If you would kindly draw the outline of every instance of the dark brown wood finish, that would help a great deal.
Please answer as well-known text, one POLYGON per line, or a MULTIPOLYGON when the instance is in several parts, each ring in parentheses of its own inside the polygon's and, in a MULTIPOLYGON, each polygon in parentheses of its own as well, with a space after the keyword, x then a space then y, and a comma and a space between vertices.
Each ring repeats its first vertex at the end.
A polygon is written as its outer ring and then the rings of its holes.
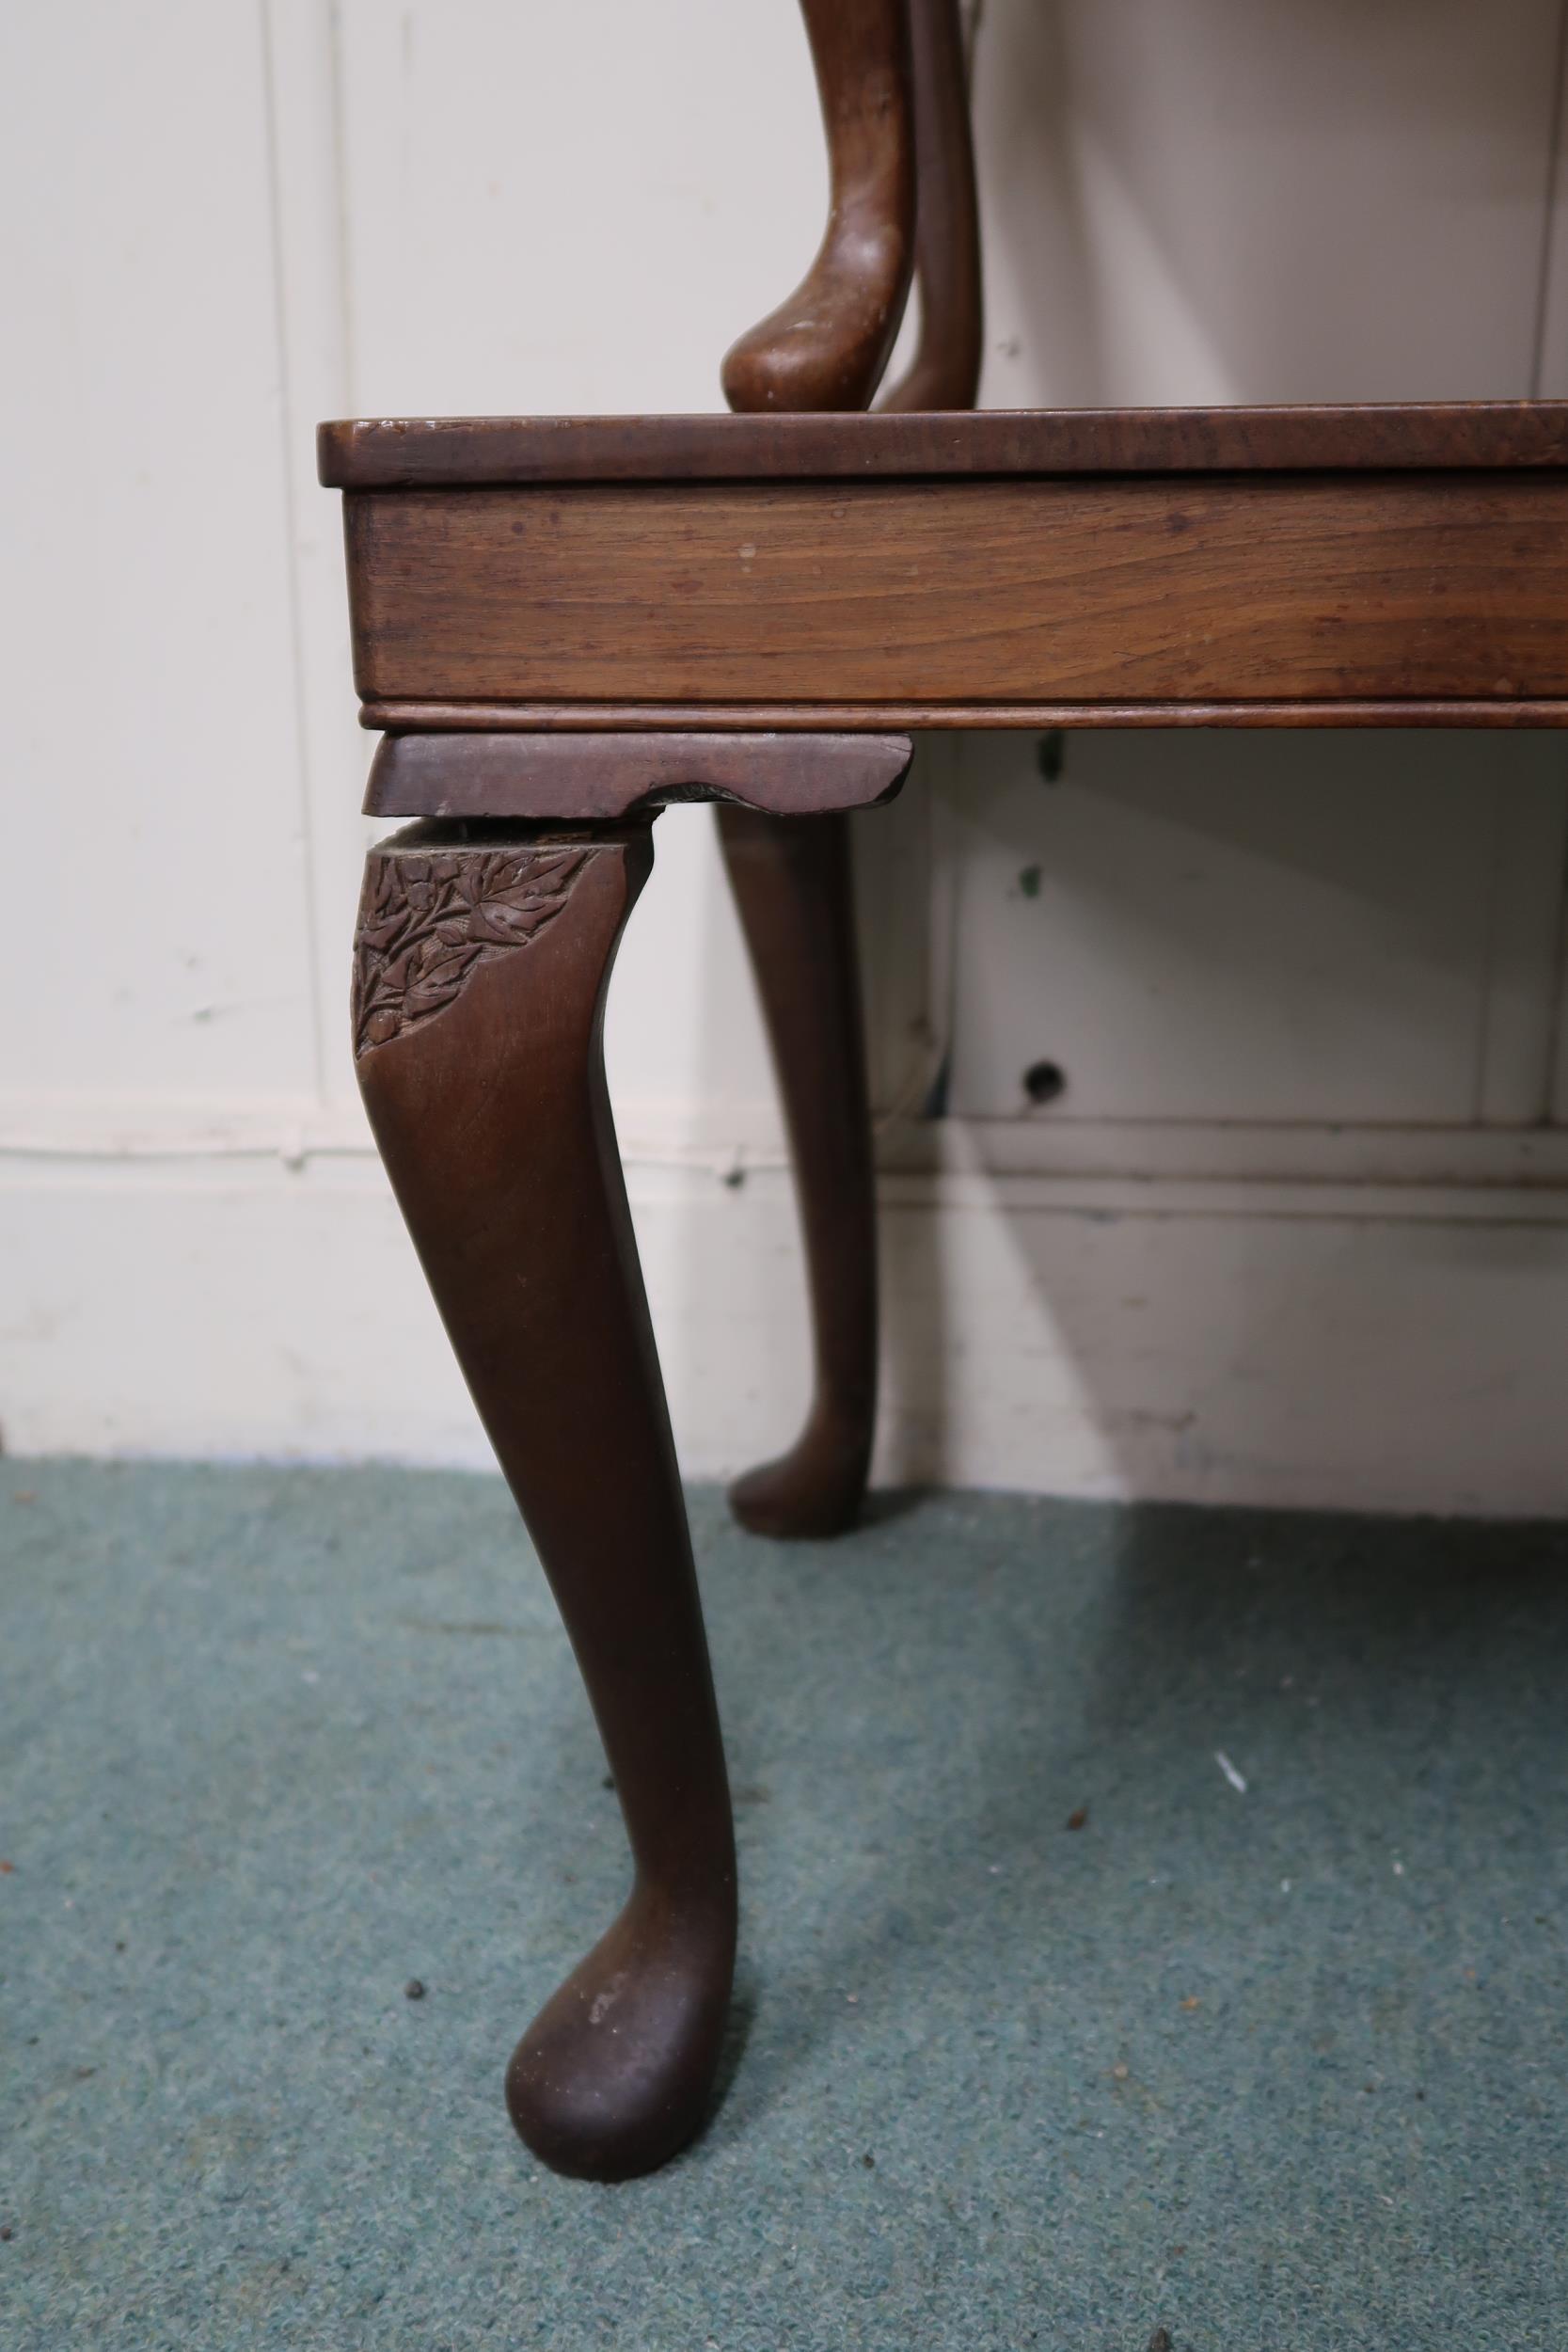
POLYGON ((1568 693, 1568 473, 1464 470, 1343 475, 1328 473, 567 486, 356 494, 347 502, 358 685, 366 699, 708 707, 905 707, 945 716, 988 704, 1555 701, 1568 693))
POLYGON ((833 1535, 852 1525, 863 1502, 875 1426, 878 1345, 878 1275, 872 1139, 846 817, 774 818, 726 805, 718 813, 722 848, 759 989, 785 1117, 806 1259, 814 1348, 814 1387, 804 1426, 788 1453, 744 1474, 729 1490, 734 1514, 750 1530, 779 1537, 802 1538, 833 1535))
MULTIPOLYGON (((749 1472, 731 1488, 731 1504, 743 1525, 778 1536, 824 1536, 852 1524, 863 1498, 874 1432, 877 1351, 876 1226, 867 1089, 845 819, 823 817, 808 826, 730 809, 721 815, 721 839, 760 993, 792 1147, 792 1164, 806 1253, 814 1343, 814 1392, 803 1431, 787 1454, 749 1472)), ((731 350, 722 372, 725 393, 735 410, 858 408, 869 400, 892 348, 908 289, 916 207, 923 310, 914 398, 940 374, 942 337, 964 293, 955 157, 936 151, 953 133, 942 75, 951 48, 958 108, 965 106, 955 0, 804 0, 832 170, 833 216, 818 264, 797 298, 731 350), (857 157, 859 213, 849 237, 843 196, 857 157), (859 278, 857 296, 845 299, 845 272, 859 278), (909 6, 916 16, 911 56, 907 40, 909 6), (919 149, 918 200, 911 162, 919 149)))
POLYGON ((787 731, 947 727, 1002 730, 1121 727, 1243 727, 1383 728, 1386 727, 1553 728, 1568 724, 1568 700, 1354 702, 1264 702, 1248 703, 1183 702, 959 705, 788 706, 513 705, 421 702, 371 702, 361 706, 361 723, 371 729, 579 732, 608 728, 686 730, 707 723, 722 728, 787 731))
POLYGON ((831 188, 830 220, 814 264, 794 294, 732 346, 721 371, 729 406, 747 411, 860 408, 870 396, 886 362, 900 323, 914 261, 915 161, 905 0, 801 0, 827 136, 831 188))
POLYGON ((749 809, 795 816, 874 805, 895 795, 910 765, 913 748, 909 737, 863 735, 850 738, 785 734, 388 734, 372 763, 363 807, 367 815, 616 820, 642 808, 690 800, 735 801, 749 809))
POLYGON ((1514 402, 1376 405, 997 411, 970 414, 786 415, 360 420, 323 424, 317 435, 322 482, 344 490, 578 483, 809 480, 1143 473, 1418 471, 1458 469, 1513 471, 1568 468, 1568 402, 1514 402))
POLYGON ((736 1945, 736 1876, 725 1772, 686 1519, 603 1080, 600 1039, 605 986, 623 923, 652 862, 647 824, 625 832, 547 833, 521 826, 417 826, 371 852, 356 945, 355 1036, 358 1077, 376 1139, 467 1381, 551 1582, 593 1701, 630 1838, 636 1878, 625 1910, 525 2032, 509 2067, 506 2094, 516 2127, 543 2159, 559 2169, 608 2180, 648 2169, 680 2147, 701 2121, 719 2052, 736 1945))
POLYGON ((972 408, 977 393, 983 344, 981 254, 963 37, 958 0, 909 0, 917 174, 916 266, 920 316, 916 354, 906 375, 881 400, 883 412, 962 410, 972 408))

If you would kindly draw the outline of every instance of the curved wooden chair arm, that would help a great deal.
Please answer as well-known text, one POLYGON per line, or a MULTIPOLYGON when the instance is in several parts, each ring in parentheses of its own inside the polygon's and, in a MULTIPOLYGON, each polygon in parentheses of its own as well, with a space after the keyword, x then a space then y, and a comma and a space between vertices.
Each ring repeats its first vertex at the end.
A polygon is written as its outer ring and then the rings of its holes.
POLYGON ((915 147, 906 0, 802 0, 829 147, 831 213, 821 246, 807 276, 788 299, 734 344, 723 361, 721 383, 734 410, 855 410, 866 407, 880 377, 900 324, 913 267, 916 205, 915 147))
POLYGON ((983 338, 980 243, 965 52, 958 0, 909 0, 918 185, 916 251, 921 322, 916 351, 909 371, 879 404, 886 411, 960 410, 974 407, 978 387, 983 338))

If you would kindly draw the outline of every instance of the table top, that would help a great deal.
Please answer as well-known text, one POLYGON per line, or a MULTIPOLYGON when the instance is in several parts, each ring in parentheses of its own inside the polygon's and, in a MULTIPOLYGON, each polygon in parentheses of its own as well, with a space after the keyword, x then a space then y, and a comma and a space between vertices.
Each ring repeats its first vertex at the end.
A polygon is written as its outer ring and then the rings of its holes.
POLYGON ((905 413, 360 420, 325 422, 317 435, 321 480, 328 486, 353 490, 550 484, 1117 474, 1548 469, 1568 467, 1568 402, 905 413))

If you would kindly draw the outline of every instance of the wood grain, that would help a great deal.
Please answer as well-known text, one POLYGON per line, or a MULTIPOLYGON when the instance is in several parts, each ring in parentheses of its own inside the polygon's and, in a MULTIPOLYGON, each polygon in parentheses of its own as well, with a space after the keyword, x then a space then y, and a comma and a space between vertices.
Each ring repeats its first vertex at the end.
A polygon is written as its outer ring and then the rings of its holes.
POLYGON ((826 737, 800 733, 555 733, 467 731, 453 734, 391 733, 385 738, 372 763, 363 807, 367 815, 551 818, 607 821, 673 801, 713 800, 775 815, 796 816, 872 806, 895 795, 910 766, 913 747, 908 736, 826 737))
POLYGON ((318 428, 319 471, 326 486, 354 489, 550 482, 700 481, 1005 474, 1559 468, 1568 466, 1568 402, 1508 403, 907 413, 556 418, 394 419, 332 421, 318 428))
POLYGON ((1465 472, 1407 474, 567 486, 356 494, 346 501, 357 681, 364 700, 637 705, 922 707, 998 704, 1465 701, 1544 701, 1568 697, 1568 475, 1465 472))

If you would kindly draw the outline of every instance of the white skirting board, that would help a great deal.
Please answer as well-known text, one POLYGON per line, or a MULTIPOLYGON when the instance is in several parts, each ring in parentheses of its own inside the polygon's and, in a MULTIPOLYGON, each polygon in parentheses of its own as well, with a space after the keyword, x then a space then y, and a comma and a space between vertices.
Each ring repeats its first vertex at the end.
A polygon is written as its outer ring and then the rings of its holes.
MULTIPOLYGON (((884 1397, 878 1476, 1087 1496, 1505 1515, 1561 1515, 1568 1507, 1568 1197, 1559 1188, 1031 1177, 1025 1181, 915 1172, 883 1177, 884 1397)), ((483 1467, 490 1457, 374 1160, 352 1152, 287 1161, 221 1155, 105 1160, 22 1155, 0 1162, 7 1275, 0 1311, 0 1411, 7 1451, 393 1460, 483 1467)), ((721 1476, 784 1440, 802 1405, 807 1366, 800 1276, 788 1178, 775 1166, 736 1173, 633 1161, 627 1173, 685 1471, 721 1476)))

